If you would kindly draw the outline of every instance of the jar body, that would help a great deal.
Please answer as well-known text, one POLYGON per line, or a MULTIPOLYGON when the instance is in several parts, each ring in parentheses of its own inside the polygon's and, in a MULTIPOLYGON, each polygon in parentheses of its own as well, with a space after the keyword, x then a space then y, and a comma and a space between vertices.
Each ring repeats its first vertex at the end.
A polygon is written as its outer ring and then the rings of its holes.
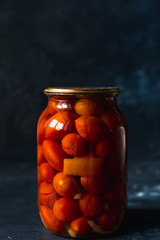
POLYGON ((94 234, 108 234, 115 231, 119 226, 123 218, 126 206, 127 196, 126 190, 127 180, 127 126, 126 121, 122 113, 118 109, 115 97, 87 96, 53 96, 49 97, 48 105, 39 118, 37 129, 37 162, 38 184, 38 202, 39 212, 42 220, 47 229, 54 233, 64 236, 77 237, 88 237, 94 234))

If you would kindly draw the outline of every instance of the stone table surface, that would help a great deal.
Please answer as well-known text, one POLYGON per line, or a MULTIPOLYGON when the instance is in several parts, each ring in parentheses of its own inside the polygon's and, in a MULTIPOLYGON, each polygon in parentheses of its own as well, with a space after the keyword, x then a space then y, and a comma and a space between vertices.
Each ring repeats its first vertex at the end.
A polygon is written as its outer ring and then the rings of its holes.
MULTIPOLYGON (((6 159, 1 159, 0 188, 0 240, 53 240, 67 239, 52 234, 44 228, 39 216, 37 206, 37 196, 36 173, 36 161, 27 161, 29 160, 24 158, 12 159, 6 159)), ((133 161, 129 162, 128 171, 128 206, 125 218, 124 219, 121 230, 112 236, 102 238, 100 239, 129 240, 160 240, 160 161, 154 161, 143 159, 139 161, 133 161)))

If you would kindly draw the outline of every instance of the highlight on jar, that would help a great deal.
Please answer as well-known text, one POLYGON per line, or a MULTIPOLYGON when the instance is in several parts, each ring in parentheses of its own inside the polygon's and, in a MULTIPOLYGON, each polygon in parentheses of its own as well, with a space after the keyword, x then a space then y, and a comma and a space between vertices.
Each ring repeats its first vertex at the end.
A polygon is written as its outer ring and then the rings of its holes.
POLYGON ((54 233, 62 236, 77 237, 89 237, 95 234, 106 235, 115 232, 120 226, 123 219, 127 203, 127 122, 124 116, 118 108, 116 98, 120 91, 118 88, 75 88, 73 89, 46 89, 45 93, 48 97, 48 104, 38 120, 37 131, 37 164, 38 186, 38 203, 39 213, 43 223, 47 229, 54 233))

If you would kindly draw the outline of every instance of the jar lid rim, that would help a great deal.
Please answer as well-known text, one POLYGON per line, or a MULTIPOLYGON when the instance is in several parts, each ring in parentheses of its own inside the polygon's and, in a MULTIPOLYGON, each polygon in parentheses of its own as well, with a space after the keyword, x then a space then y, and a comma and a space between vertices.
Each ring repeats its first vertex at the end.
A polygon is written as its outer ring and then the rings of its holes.
POLYGON ((60 95, 70 95, 87 94, 92 94, 90 95, 98 94, 114 95, 118 95, 120 93, 120 89, 116 87, 67 87, 59 88, 57 87, 53 88, 49 87, 45 89, 44 92, 47 96, 60 95))

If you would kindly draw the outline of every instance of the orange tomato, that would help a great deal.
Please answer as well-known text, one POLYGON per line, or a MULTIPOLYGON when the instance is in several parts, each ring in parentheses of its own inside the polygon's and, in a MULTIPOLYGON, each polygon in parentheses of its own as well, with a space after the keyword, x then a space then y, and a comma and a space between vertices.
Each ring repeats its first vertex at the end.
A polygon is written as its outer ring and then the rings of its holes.
POLYGON ((45 162, 46 162, 46 160, 44 156, 43 151, 42 145, 38 144, 37 149, 37 157, 38 165, 40 165, 45 162))
POLYGON ((46 182, 51 183, 53 179, 54 174, 55 176, 55 172, 54 169, 48 164, 50 163, 44 162, 46 163, 42 163, 39 168, 40 168, 40 173, 42 180, 46 182))
POLYGON ((119 147, 120 147, 118 143, 119 143, 117 138, 113 135, 110 135, 106 136, 104 140, 97 143, 96 146, 95 151, 96 149, 96 154, 101 157, 109 159, 114 157, 114 156, 118 155, 119 151, 119 147))
POLYGON ((107 202, 109 205, 110 206, 115 206, 115 207, 120 205, 125 202, 126 199, 125 186, 123 182, 116 182, 111 185, 110 191, 109 191, 105 194, 105 198, 107 202))
POLYGON ((75 133, 70 133, 66 135, 62 140, 62 147, 65 152, 69 155, 72 156, 80 156, 84 154, 86 149, 86 145, 85 141, 79 134, 75 133))
POLYGON ((49 207, 42 205, 40 207, 40 214, 43 222, 46 227, 46 228, 55 233, 59 233, 64 229, 65 223, 57 219, 53 212, 49 207))
POLYGON ((71 222, 71 228, 75 233, 79 235, 83 235, 88 234, 92 230, 89 224, 88 223, 89 218, 85 217, 86 216, 82 216, 78 218, 71 222))
POLYGON ((80 100, 76 102, 75 107, 76 112, 80 115, 90 115, 99 116, 103 111, 102 105, 99 103, 89 99, 80 99, 80 100))
POLYGON ((90 193, 84 193, 79 201, 79 206, 80 210, 85 216, 92 217, 99 215, 103 210, 104 208, 104 200, 102 196, 90 193))
POLYGON ((53 211, 55 215, 59 220, 64 221, 70 221, 74 220, 77 216, 78 212, 78 204, 76 200, 66 197, 61 197, 63 198, 59 198, 55 203, 53 207, 53 211))
POLYGON ((64 174, 61 172, 60 172, 56 174, 53 180, 53 185, 57 193, 61 195, 61 196, 68 197, 73 196, 78 193, 78 190, 74 182, 72 177, 64 174))
POLYGON ((104 123, 98 118, 94 116, 83 115, 75 120, 76 128, 81 137, 82 137, 87 140, 93 142, 97 142, 103 140, 105 136, 108 131, 108 130, 104 123))
POLYGON ((44 139, 45 139, 45 127, 48 120, 52 115, 49 113, 48 112, 46 108, 41 115, 38 121, 37 128, 37 142, 40 144, 42 144, 44 139))
POLYGON ((50 119, 47 123, 45 130, 45 137, 54 140, 58 140, 62 139, 65 135, 71 132, 74 128, 74 118, 72 114, 70 112, 66 111, 61 111, 63 112, 59 112, 52 117, 50 119))
POLYGON ((108 107, 105 111, 101 116, 101 120, 106 124, 110 131, 112 131, 123 124, 122 122, 122 118, 121 120, 122 116, 121 117, 120 112, 112 108, 108 107))
POLYGON ((111 208, 107 210, 104 213, 99 216, 97 220, 99 224, 102 228, 102 229, 107 230, 111 230, 116 227, 117 224, 120 223, 120 220, 122 216, 121 217, 122 212, 121 214, 121 209, 119 208, 111 208))
POLYGON ((106 176, 100 175, 101 176, 93 177, 81 177, 81 183, 84 189, 89 192, 92 193, 97 193, 95 194, 101 193, 105 193, 110 187, 110 183, 106 176))
POLYGON ((62 171, 63 169, 63 164, 64 154, 63 149, 62 149, 60 144, 57 142, 47 139, 43 142, 43 152, 46 159, 50 165, 54 168, 59 171, 62 171))
POLYGON ((45 182, 42 182, 39 186, 39 199, 42 205, 43 204, 49 206, 53 206, 54 200, 55 202, 54 195, 54 190, 53 185, 45 182))
POLYGON ((56 101, 52 100, 54 99, 49 99, 47 107, 48 114, 49 112, 52 116, 55 115, 58 111, 58 109, 56 107, 56 101))

